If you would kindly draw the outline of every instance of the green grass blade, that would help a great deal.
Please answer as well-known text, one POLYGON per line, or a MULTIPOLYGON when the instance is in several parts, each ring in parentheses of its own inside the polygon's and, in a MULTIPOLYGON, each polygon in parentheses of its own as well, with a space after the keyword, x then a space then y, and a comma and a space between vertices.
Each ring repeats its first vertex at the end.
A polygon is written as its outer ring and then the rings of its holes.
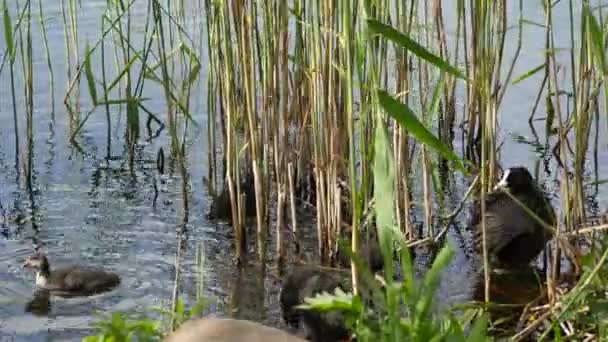
POLYGON ((512 82, 513 85, 517 84, 526 79, 532 76, 541 70, 543 70, 545 67, 545 63, 542 63, 542 64, 534 68, 533 68, 517 78, 512 82))
POLYGON ((427 273, 425 279, 425 284, 428 285, 438 282, 439 279, 442 272, 448 265, 454 253, 452 249, 449 244, 446 244, 440 251, 435 258, 433 262, 432 266, 427 273))
POLYGON ((466 174, 467 172, 465 169, 463 161, 447 146, 443 143, 424 126, 409 107, 392 97, 384 90, 378 90, 378 95, 380 102, 385 111, 392 117, 411 134, 422 143, 431 148, 439 153, 445 158, 453 162, 459 170, 466 174))
POLYGON ((408 247, 403 246, 401 252, 401 266, 403 278, 402 290, 405 292, 405 298, 408 304, 412 304, 415 300, 418 294, 416 285, 417 285, 415 270, 413 265, 412 258, 408 247))
POLYGON ((181 51, 190 59, 190 64, 191 62, 192 67, 188 75, 187 82, 187 84, 191 85, 198 77, 201 66, 199 59, 190 47, 182 43, 180 46, 181 51))
POLYGON ((441 276, 443 272, 452 258, 453 252, 449 246, 450 245, 445 245, 435 258, 432 267, 426 272, 421 290, 420 296, 414 308, 414 329, 421 331, 426 331, 429 327, 429 322, 432 316, 432 305, 435 295, 440 283, 441 276))
POLYGON ((13 33, 12 28, 12 21, 9 13, 7 4, 5 0, 3 2, 3 17, 5 37, 8 53, 11 63, 14 63, 16 49, 14 49, 13 33))
POLYGON ((136 100, 138 103, 141 103, 150 99, 151 98, 139 98, 128 100, 130 99, 125 98, 123 99, 110 99, 106 101, 103 101, 99 102, 99 105, 121 105, 126 104, 130 101, 136 100))
POLYGON ((460 79, 466 79, 465 75, 457 68, 451 65, 446 61, 431 52, 407 36, 390 26, 373 19, 368 19, 367 22, 369 28, 373 31, 392 41, 407 50, 442 70, 460 79))
POLYGON ((129 60, 129 61, 117 76, 110 84, 107 88, 107 91, 110 92, 119 82, 122 78, 130 69, 133 64, 136 60, 140 59, 140 55, 138 54, 137 54, 129 60))
POLYGON ((606 66, 606 55, 602 30, 597 20, 591 11, 588 5, 583 6, 584 15, 587 19, 590 34, 595 58, 600 67, 601 72, 604 74, 608 73, 606 66))
POLYGON ((91 52, 90 49, 88 41, 85 48, 84 70, 90 95, 94 105, 98 104, 97 92, 96 91, 95 81, 91 66, 90 59, 91 52))
MULTIPOLYGON (((393 162, 386 125, 383 121, 379 120, 376 128, 375 139, 374 174, 374 190, 376 201, 376 208, 377 226, 380 244, 385 260, 385 267, 391 268, 392 263, 393 251, 391 230, 393 226, 394 206, 394 167, 393 162)), ((389 274, 386 278, 390 278, 389 274)))
POLYGON ((475 342, 480 341, 486 341, 487 327, 487 316, 485 313, 476 319, 474 324, 470 331, 468 338, 468 341, 475 342))

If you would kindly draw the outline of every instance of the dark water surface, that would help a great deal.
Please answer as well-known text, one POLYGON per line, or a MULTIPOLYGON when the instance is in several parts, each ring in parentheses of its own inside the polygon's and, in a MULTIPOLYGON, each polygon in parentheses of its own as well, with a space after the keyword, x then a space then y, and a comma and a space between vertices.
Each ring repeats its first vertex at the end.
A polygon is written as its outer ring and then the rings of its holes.
MULTIPOLYGON (((89 334, 98 312, 123 311, 135 316, 142 314, 157 315, 151 308, 159 306, 169 307, 174 287, 178 246, 182 252, 180 290, 188 303, 195 297, 198 279, 195 257, 197 246, 202 246, 205 258, 203 280, 204 294, 215 302, 208 311, 256 320, 272 325, 281 326, 277 297, 279 283, 272 266, 263 275, 255 262, 240 271, 234 267, 230 227, 209 222, 205 217, 209 204, 209 196, 202 180, 208 170, 205 96, 193 96, 193 115, 200 126, 188 129, 188 194, 184 196, 179 171, 159 177, 155 164, 157 152, 162 146, 166 153, 169 145, 166 130, 150 142, 143 139, 136 152, 135 171, 128 171, 124 146, 125 112, 113 111, 111 162, 105 162, 107 142, 105 116, 101 110, 93 114, 78 136, 79 148, 69 143, 70 131, 69 116, 62 104, 67 82, 64 44, 59 1, 44 2, 55 77, 55 108, 52 107, 48 73, 40 34, 35 35, 34 192, 29 194, 17 178, 9 74, 6 66, 0 78, 0 205, 0 322, 0 341, 73 341, 89 334), (72 299, 51 298, 52 305, 47 315, 36 315, 23 310, 34 294, 34 275, 21 269, 22 260, 32 252, 35 243, 48 253, 52 265, 81 264, 100 265, 121 275, 123 284, 116 290, 90 298, 72 299), (159 194, 155 203, 154 181, 158 184, 159 194), (188 200, 190 211, 184 212, 184 198, 188 200)), ((532 143, 534 138, 527 121, 541 78, 535 76, 509 89, 501 107, 501 133, 505 143, 501 157, 503 165, 522 164, 534 169, 543 158, 532 143)), ((448 304, 473 299, 478 279, 477 266, 467 258, 469 236, 451 231, 449 241, 456 247, 456 255, 444 278, 440 294, 441 301, 448 304)), ((543 62, 542 43, 545 34, 542 28, 526 25, 524 33, 524 47, 513 75, 518 76, 543 62)), ((99 38, 100 16, 106 2, 101 0, 83 1, 78 25, 82 48, 86 39, 99 38)), ((542 176, 557 205, 559 184, 555 182, 555 162, 549 161, 546 168, 540 163, 542 176)), ((148 108, 156 109, 163 119, 165 110, 161 90, 152 86, 145 89, 148 108)), ((526 19, 537 22, 544 21, 540 2, 525 2, 526 19)), ((589 193, 589 206, 594 211, 606 207, 605 197, 599 197, 592 188, 589 193)), ((146 7, 142 6, 133 10, 142 16, 133 16, 134 32, 143 30, 146 7)), ((18 96, 22 151, 25 139, 25 113, 22 96, 18 96)), ((195 94, 206 94, 207 58, 203 52, 202 82, 195 94)), ((458 190, 449 196, 456 205, 468 185, 468 181, 459 179, 458 190)), ((513 30, 507 43, 507 61, 512 56, 517 32, 513 30)), ((605 165, 608 156, 605 147, 597 153, 599 170, 605 165)), ((568 34, 560 30, 555 37, 564 48, 569 46, 568 34)), ((555 15, 555 21, 567 19, 566 7, 560 6, 555 15)), ((82 108, 88 108, 88 96, 84 80, 82 90, 82 108)), ((604 147, 606 124, 600 123, 600 142, 604 147)), ((418 255, 417 262, 422 267, 429 262, 424 255, 418 255)), ((517 15, 513 4, 511 22, 517 24, 517 15)), ((4 53, 6 45, 2 31, 0 53, 4 53)), ((537 128, 542 143, 544 128, 540 122, 537 128)), ((22 93, 23 80, 17 79, 17 92, 22 93)), ((593 163, 589 163, 589 178, 594 178, 593 163)), ((314 242, 315 230, 311 229, 309 239, 314 242)), ((38 24, 34 22, 33 31, 39 32, 38 24)), ((446 19, 448 27, 453 19, 448 15, 446 19)), ((538 117, 545 117, 540 109, 538 117)))

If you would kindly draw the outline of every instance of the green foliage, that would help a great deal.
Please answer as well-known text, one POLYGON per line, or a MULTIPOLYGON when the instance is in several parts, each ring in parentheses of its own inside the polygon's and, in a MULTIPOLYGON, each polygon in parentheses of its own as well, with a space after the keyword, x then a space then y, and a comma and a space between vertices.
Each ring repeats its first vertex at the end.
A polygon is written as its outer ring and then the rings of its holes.
POLYGON ((3 2, 3 19, 4 25, 5 39, 7 47, 8 54, 10 58, 11 63, 14 63, 16 49, 14 47, 12 23, 7 4, 5 0, 3 2))
MULTIPOLYGON (((476 310, 470 309, 457 318, 451 312, 438 309, 434 304, 434 300, 441 276, 452 257, 453 253, 449 246, 445 246, 440 252, 421 283, 412 278, 400 282, 390 281, 383 287, 369 283, 367 285, 375 292, 374 297, 379 299, 372 302, 360 295, 355 296, 351 293, 345 293, 337 288, 335 294, 323 293, 311 298, 306 298, 306 304, 301 307, 321 311, 340 311, 344 313, 347 324, 357 336, 358 341, 486 341, 491 340, 487 335, 487 318, 485 314, 479 314, 476 310), (390 306, 386 303, 396 303, 401 304, 390 306)), ((407 262, 407 258, 403 258, 402 262, 407 262)), ((412 268, 411 263, 407 268, 412 268)), ((404 253, 409 253, 404 249, 404 253)))
POLYGON ((98 333, 97 335, 85 337, 82 341, 87 342, 114 342, 147 341, 161 341, 162 335, 159 323, 149 319, 133 320, 128 319, 124 314, 118 313, 117 312, 99 322, 97 327, 98 333))
MULTIPOLYGON (((441 277, 453 256, 453 252, 448 244, 443 247, 426 273, 421 284, 415 277, 412 262, 401 232, 394 226, 394 164, 386 124, 379 115, 375 138, 374 185, 376 201, 376 219, 381 248, 385 259, 385 283, 381 286, 372 278, 368 269, 353 255, 353 258, 362 272, 364 280, 360 286, 364 289, 356 296, 337 290, 334 295, 324 293, 307 300, 306 308, 324 311, 338 310, 343 312, 348 325, 357 336, 357 341, 485 341, 490 339, 487 335, 487 319, 485 314, 473 319, 476 315, 470 313, 463 315, 467 320, 456 319, 451 313, 437 308, 434 300, 440 283, 441 277), (393 242, 398 243, 400 251, 403 281, 393 281, 393 242)), ((380 102, 387 111, 394 114, 395 118, 411 131, 413 135, 445 155, 457 159, 453 151, 449 150, 427 130, 408 109, 383 91, 379 91, 380 102)))
POLYGON ((552 317, 552 329, 546 329, 538 340, 548 337, 553 332, 553 341, 558 341, 563 333, 561 324, 567 321, 575 328, 574 333, 582 341, 587 333, 594 335, 602 340, 608 339, 608 301, 605 290, 608 283, 608 269, 605 265, 608 261, 608 238, 604 238, 595 242, 591 252, 583 258, 583 266, 584 272, 574 288, 561 300, 562 304, 552 317))
MULTIPOLYGON (((170 331, 169 327, 162 324, 168 320, 155 320, 148 318, 132 320, 122 313, 114 313, 103 318, 97 324, 97 334, 83 338, 83 342, 100 342, 161 341, 165 331, 170 331)), ((178 298, 174 312, 158 308, 154 309, 173 320, 174 326, 177 327, 186 321, 194 317, 198 317, 207 306, 207 301, 201 299, 188 310, 183 301, 178 298)))
POLYGON ((539 65, 538 66, 531 69, 515 79, 512 83, 514 85, 518 84, 524 80, 529 78, 534 75, 538 72, 545 69, 546 67, 546 63, 543 63, 539 65))
POLYGON ((92 101, 94 105, 98 105, 98 100, 96 88, 95 84, 95 80, 91 66, 90 55, 91 57, 91 50, 88 42, 87 42, 85 50, 84 69, 90 96, 92 101))
POLYGON ((318 311, 322 312, 338 310, 351 310, 355 307, 358 311, 361 307, 361 304, 358 297, 357 299, 351 292, 346 293, 341 288, 336 288, 334 294, 330 294, 325 292, 319 294, 314 297, 306 298, 305 300, 307 304, 301 305, 297 307, 303 308, 314 307, 318 311))
POLYGON ((173 312, 161 308, 157 308, 162 314, 172 319, 176 327, 180 325, 191 318, 200 316, 204 310, 208 306, 208 302, 203 298, 198 301, 194 306, 189 309, 187 309, 184 303, 181 299, 178 299, 176 303, 175 309, 173 312))
POLYGON ((451 149, 435 136, 419 121, 417 117, 409 107, 391 96, 385 90, 379 90, 378 94, 381 104, 385 111, 411 133, 415 138, 440 154, 445 158, 454 162, 456 167, 461 171, 466 172, 462 161, 451 149))
POLYGON ((385 124, 378 124, 376 128, 374 159, 374 187, 376 202, 376 212, 378 236, 384 259, 387 270, 387 278, 393 274, 392 269, 393 249, 392 241, 397 232, 391 231, 394 226, 393 219, 395 208, 394 196, 395 191, 393 182, 394 178, 394 163, 392 155, 390 151, 390 142, 385 124))
POLYGON ((465 75, 455 67, 451 65, 446 61, 432 53, 409 37, 390 26, 373 19, 369 19, 367 22, 368 28, 374 32, 379 33, 384 37, 392 41, 401 47, 413 53, 439 69, 461 79, 466 79, 465 75))
POLYGON ((597 19, 593 14, 588 4, 583 6, 583 14, 587 21, 591 43, 594 52, 593 56, 596 62, 599 66, 599 70, 605 74, 608 73, 608 67, 606 63, 606 50, 604 42, 605 40, 605 36, 602 31, 602 29, 597 19))

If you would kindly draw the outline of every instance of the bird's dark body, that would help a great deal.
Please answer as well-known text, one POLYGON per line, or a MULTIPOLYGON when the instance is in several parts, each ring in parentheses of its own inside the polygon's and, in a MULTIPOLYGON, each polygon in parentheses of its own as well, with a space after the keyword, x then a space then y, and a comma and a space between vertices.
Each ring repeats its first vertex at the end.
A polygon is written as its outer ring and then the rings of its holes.
POLYGON ((40 253, 35 254, 35 255, 28 257, 23 266, 37 270, 36 283, 42 289, 49 291, 56 295, 63 296, 87 296, 106 291, 112 289, 120 284, 120 277, 116 274, 97 268, 82 266, 72 266, 55 269, 51 269, 47 257, 40 253))
POLYGON ((297 308, 298 305, 305 304, 305 298, 314 296, 319 293, 326 292, 333 294, 336 288, 340 288, 346 292, 348 289, 344 282, 348 282, 348 277, 340 272, 312 267, 295 267, 284 279, 280 295, 280 302, 285 322, 290 325, 296 327, 302 322, 307 330, 310 339, 317 342, 336 341, 349 337, 349 333, 345 326, 344 318, 340 312, 332 312, 324 313, 311 310, 306 310, 297 308))
MULTIPOLYGON (((522 168, 511 168, 509 178, 505 183, 509 186, 504 190, 499 189, 487 194, 485 201, 486 206, 485 211, 486 240, 488 252, 494 262, 503 266, 516 266, 530 263, 543 249, 552 236, 552 231, 548 229, 511 197, 513 196, 540 219, 550 226, 554 226, 556 222, 555 214, 548 198, 532 179, 528 171, 522 168)), ((478 200, 474 205, 471 225, 474 229, 476 246, 482 249, 482 235, 481 204, 478 200)))
POLYGON ((70 266, 70 267, 54 270, 50 275, 45 286, 43 288, 60 293, 69 294, 90 295, 110 289, 120 284, 120 278, 115 274, 104 271, 100 269, 90 267, 70 266))

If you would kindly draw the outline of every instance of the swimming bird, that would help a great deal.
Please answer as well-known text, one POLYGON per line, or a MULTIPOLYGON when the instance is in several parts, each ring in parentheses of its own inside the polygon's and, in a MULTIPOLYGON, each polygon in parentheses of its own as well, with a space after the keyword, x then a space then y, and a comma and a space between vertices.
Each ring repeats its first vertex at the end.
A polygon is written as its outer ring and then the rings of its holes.
MULTIPOLYGON (((485 200, 486 206, 485 214, 486 236, 487 249, 493 263, 505 267, 515 267, 528 264, 543 250, 547 242, 552 238, 553 232, 535 218, 511 197, 515 198, 541 220, 549 226, 555 226, 556 222, 555 212, 546 195, 533 179, 529 171, 524 167, 511 167, 505 171, 501 180, 497 183, 492 192, 488 193, 485 200)), ((474 207, 471 222, 471 226, 475 228, 475 242, 481 251, 482 245, 481 204, 478 200, 474 207)))
POLYGON ((61 296, 86 296, 109 290, 120 284, 120 278, 117 274, 109 272, 96 268, 77 266, 72 266, 55 270, 51 270, 47 257, 42 253, 39 252, 26 258, 23 264, 23 268, 28 268, 36 271, 36 284, 39 288, 44 289, 61 296))

